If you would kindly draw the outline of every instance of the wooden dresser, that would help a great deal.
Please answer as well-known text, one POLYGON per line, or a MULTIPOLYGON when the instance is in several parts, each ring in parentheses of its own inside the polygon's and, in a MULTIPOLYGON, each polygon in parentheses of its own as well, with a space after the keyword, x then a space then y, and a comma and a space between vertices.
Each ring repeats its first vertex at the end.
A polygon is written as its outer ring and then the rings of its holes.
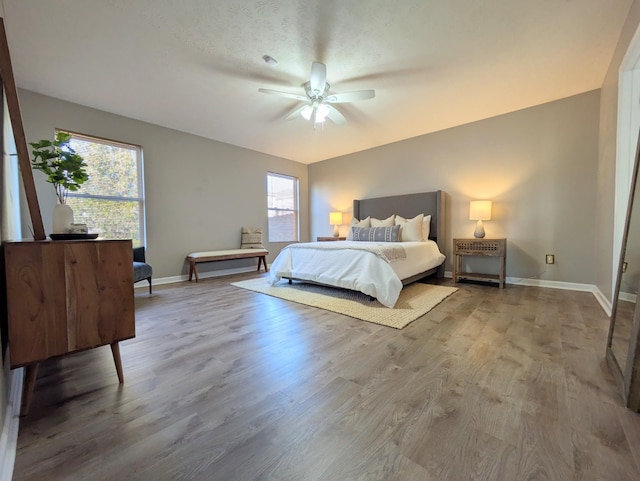
POLYGON ((112 350, 119 381, 124 382, 118 342, 135 336, 135 313, 133 289, 132 244, 130 240, 46 241, 3 242, 7 288, 8 334, 11 368, 27 366, 21 413, 27 414, 37 374, 38 363, 49 358, 109 344, 112 350))

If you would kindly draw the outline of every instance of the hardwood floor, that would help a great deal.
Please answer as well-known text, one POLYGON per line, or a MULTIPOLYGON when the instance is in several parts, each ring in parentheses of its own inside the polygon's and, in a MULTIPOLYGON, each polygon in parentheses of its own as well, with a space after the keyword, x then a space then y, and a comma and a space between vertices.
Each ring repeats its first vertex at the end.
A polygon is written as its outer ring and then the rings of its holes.
POLYGON ((137 338, 120 343, 125 383, 119 386, 109 347, 99 348, 42 364, 29 415, 21 420, 14 480, 145 480, 298 481, 395 480, 399 481, 532 480, 640 480, 640 416, 625 409, 604 361, 608 319, 590 293, 507 285, 505 289, 461 283, 459 291, 403 330, 388 328, 230 286, 229 282, 249 277, 245 275, 155 287, 152 297, 142 290, 136 292, 137 338))

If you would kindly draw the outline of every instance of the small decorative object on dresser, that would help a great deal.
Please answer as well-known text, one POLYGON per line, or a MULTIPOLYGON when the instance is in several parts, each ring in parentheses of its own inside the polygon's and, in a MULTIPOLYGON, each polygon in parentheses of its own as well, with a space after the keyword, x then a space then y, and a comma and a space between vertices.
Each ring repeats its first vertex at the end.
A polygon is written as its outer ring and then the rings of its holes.
POLYGON ((453 270, 452 275, 454 283, 461 279, 468 279, 497 281, 500 288, 504 287, 506 267, 506 238, 498 239, 453 239, 453 270), (499 274, 489 274, 474 272, 465 272, 462 263, 464 256, 481 256, 498 257, 500 262, 499 270, 499 274))
POLYGON ((83 158, 70 146, 71 135, 67 132, 57 131, 54 141, 44 139, 31 144, 33 157, 31 163, 33 168, 42 172, 47 176, 47 182, 53 184, 59 203, 55 205, 52 212, 53 220, 53 234, 64 234, 70 232, 70 228, 73 223, 73 211, 66 203, 67 196, 69 191, 77 191, 82 183, 88 180, 88 175, 85 169, 86 165, 83 158))

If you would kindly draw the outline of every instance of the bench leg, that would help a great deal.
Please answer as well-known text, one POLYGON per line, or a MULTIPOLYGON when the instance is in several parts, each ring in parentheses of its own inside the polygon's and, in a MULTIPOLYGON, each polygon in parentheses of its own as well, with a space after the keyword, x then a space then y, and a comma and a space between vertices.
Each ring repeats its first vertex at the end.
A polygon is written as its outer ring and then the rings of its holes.
POLYGON ((195 276, 195 278, 196 284, 199 280, 199 279, 197 267, 197 263, 195 261, 193 264, 193 272, 195 276))
POLYGON ((189 281, 192 281, 193 276, 195 273, 195 279, 197 283, 199 279, 197 269, 197 265, 195 261, 190 259, 189 264, 189 281))
POLYGON ((266 256, 261 256, 259 257, 258 258, 258 264, 257 271, 260 271, 261 263, 262 265, 263 263, 265 272, 268 272, 266 261, 266 256))

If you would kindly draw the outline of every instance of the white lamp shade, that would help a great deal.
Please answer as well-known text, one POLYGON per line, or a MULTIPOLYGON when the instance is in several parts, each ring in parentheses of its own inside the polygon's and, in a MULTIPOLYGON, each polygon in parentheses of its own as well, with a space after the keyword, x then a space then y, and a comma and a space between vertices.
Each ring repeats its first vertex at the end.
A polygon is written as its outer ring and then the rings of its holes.
POLYGON ((341 225, 343 222, 343 217, 342 212, 330 212, 330 225, 341 225))
POLYGON ((471 220, 491 220, 492 201, 488 200, 484 200, 482 201, 470 201, 469 218, 471 220))

